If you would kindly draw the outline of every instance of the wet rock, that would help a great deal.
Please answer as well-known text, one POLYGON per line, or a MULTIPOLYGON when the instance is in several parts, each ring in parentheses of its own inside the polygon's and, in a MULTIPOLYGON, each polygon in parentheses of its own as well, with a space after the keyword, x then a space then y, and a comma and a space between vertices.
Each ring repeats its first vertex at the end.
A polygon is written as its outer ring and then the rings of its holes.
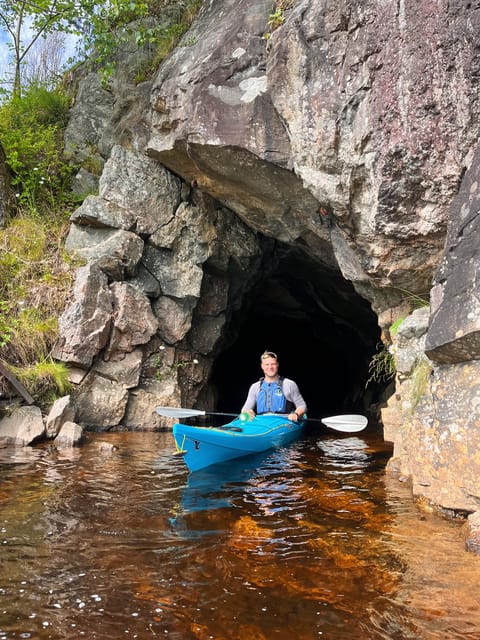
POLYGON ((95 442, 95 447, 103 454, 110 454, 114 453, 119 450, 118 446, 112 443, 99 441, 100 442, 95 442))
POLYGON ((80 444, 83 438, 83 427, 72 421, 67 421, 62 426, 58 434, 54 440, 54 445, 59 448, 65 448, 77 446, 80 444))
POLYGON ((77 409, 76 420, 83 425, 98 430, 107 430, 120 424, 124 414, 128 398, 128 391, 122 383, 109 380, 92 371, 88 375, 80 388, 75 393, 75 404, 77 409))
POLYGON ((144 388, 135 390, 130 393, 128 403, 122 424, 127 427, 134 430, 155 430, 170 429, 173 423, 171 419, 161 418, 154 409, 158 406, 181 406, 181 402, 176 373, 174 370, 168 377, 166 376, 159 380, 151 380, 144 388))
POLYGON ((60 431, 63 424, 67 422, 72 422, 75 417, 75 410, 70 394, 56 400, 53 404, 46 419, 46 434, 47 438, 55 438, 60 431))
POLYGON ((0 441, 10 444, 25 446, 33 444, 42 439, 45 435, 45 427, 40 408, 35 406, 24 406, 17 409, 10 415, 0 420, 0 441))

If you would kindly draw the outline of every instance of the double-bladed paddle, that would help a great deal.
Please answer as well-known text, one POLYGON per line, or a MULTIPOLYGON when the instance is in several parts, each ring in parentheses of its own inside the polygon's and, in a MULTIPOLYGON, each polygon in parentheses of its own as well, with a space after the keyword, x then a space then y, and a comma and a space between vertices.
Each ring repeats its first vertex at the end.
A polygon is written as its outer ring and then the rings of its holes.
MULTIPOLYGON (((350 414, 351 415, 341 415, 323 418, 321 419, 307 418, 307 421, 317 422, 321 422, 329 428, 340 432, 353 433, 361 431, 367 426, 368 422, 366 416, 350 414)), ((173 418, 185 418, 204 415, 238 417, 240 414, 232 413, 212 412, 208 411, 182 408, 158 406, 155 411, 161 416, 173 418)))

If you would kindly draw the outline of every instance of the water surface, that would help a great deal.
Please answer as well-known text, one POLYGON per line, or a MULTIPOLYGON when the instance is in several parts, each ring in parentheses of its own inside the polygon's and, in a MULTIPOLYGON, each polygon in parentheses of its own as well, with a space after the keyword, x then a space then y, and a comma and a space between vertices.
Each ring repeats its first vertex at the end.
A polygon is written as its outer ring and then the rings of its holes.
POLYGON ((181 458, 171 456, 174 442, 170 433, 90 434, 86 444, 71 451, 57 451, 51 447, 0 450, 0 638, 68 639, 169 638, 176 640, 310 640, 315 638, 378 640, 480 639, 480 558, 465 552, 461 524, 423 513, 413 504, 409 489, 383 472, 391 451, 378 435, 367 431, 354 436, 325 435, 313 430, 289 447, 189 475, 181 458))

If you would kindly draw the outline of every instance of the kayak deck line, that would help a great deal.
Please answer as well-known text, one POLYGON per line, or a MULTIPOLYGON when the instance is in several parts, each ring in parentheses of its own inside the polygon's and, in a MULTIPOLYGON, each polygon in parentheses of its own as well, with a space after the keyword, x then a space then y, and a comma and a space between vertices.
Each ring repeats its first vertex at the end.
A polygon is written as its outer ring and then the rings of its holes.
MULTIPOLYGON (((288 421, 284 423, 258 433, 248 433, 243 429, 239 427, 224 425, 216 427, 215 426, 185 425, 194 429, 198 429, 199 433, 204 432, 213 432, 228 433, 228 435, 237 436, 237 437, 241 434, 242 439, 245 438, 255 438, 264 437, 272 433, 281 429, 291 429, 296 425, 288 421)), ((183 446, 185 439, 189 437, 184 433, 182 445, 183 446)), ((189 439, 197 439, 192 437, 189 439)))
MULTIPOLYGON (((230 426, 226 425, 217 427, 211 426, 188 425, 196 429, 198 429, 200 433, 203 431, 213 432, 218 431, 222 433, 227 432, 229 436, 237 437, 241 434, 242 439, 245 438, 254 438, 265 437, 273 432, 286 427, 290 430, 293 425, 288 422, 281 425, 278 425, 260 433, 245 433, 243 429, 239 427, 230 426)), ((172 455, 177 456, 181 456, 187 454, 187 449, 184 449, 185 442, 188 438, 193 441, 197 440, 194 435, 188 436, 185 432, 183 435, 182 444, 179 446, 175 437, 174 438, 176 449, 172 455)), ((197 439, 201 442, 201 437, 197 439)))
POLYGON ((175 437, 174 438, 174 439, 176 450, 173 454, 173 455, 178 456, 186 455, 187 451, 184 447, 185 442, 186 438, 186 434, 184 434, 183 439, 181 446, 179 446, 175 437))

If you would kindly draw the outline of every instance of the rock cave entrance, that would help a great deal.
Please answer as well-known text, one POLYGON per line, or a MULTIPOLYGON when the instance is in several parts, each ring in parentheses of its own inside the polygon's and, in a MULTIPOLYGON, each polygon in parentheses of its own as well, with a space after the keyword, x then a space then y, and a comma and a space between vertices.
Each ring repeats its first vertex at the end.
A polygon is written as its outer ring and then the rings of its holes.
POLYGON ((386 386, 372 383, 365 387, 369 376, 369 364, 380 342, 380 331, 376 316, 369 303, 358 295, 351 284, 343 278, 339 271, 319 263, 300 251, 285 248, 264 261, 259 277, 246 296, 241 309, 233 314, 225 349, 217 356, 212 372, 211 383, 217 395, 217 411, 234 412, 239 411, 246 397, 249 385, 262 375, 259 362, 261 353, 266 349, 274 351, 279 357, 281 374, 296 380, 307 403, 309 416, 314 417, 345 413, 368 413, 372 406, 385 396, 386 386))

